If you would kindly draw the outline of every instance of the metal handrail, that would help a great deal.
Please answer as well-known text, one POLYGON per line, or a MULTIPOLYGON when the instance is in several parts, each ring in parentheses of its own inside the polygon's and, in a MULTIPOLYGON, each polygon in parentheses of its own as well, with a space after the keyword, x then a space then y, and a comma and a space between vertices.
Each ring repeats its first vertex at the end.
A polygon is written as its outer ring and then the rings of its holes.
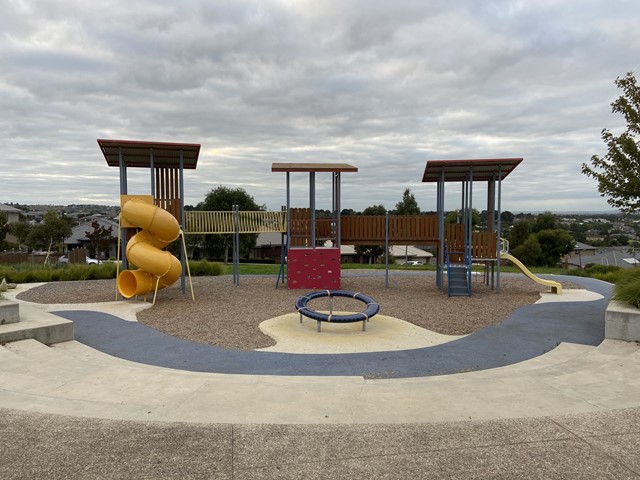
POLYGON ((509 253, 510 248, 509 241, 506 239, 501 237, 500 240, 500 253, 509 253))

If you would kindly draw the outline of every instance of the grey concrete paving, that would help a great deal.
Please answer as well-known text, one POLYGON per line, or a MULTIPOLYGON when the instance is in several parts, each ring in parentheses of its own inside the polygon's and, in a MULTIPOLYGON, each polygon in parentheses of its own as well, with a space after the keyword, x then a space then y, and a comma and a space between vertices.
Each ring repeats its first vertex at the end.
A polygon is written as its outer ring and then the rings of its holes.
MULTIPOLYGON (((563 328, 565 337, 549 352, 514 363, 455 374, 376 379, 356 375, 245 375, 191 371, 143 364, 117 358, 73 340, 49 347, 31 339, 0 345, 0 479, 37 478, 352 478, 469 478, 620 479, 640 477, 640 345, 616 341, 583 341, 599 327, 596 319, 591 330, 563 328)), ((557 329, 546 329, 559 316, 565 324, 584 324, 571 305, 561 303, 544 306, 538 328, 556 335, 557 329)), ((384 363, 375 366, 377 373, 384 372, 384 363)))
POLYGON ((254 479, 364 479, 379 478, 402 479, 412 478, 439 479, 640 479, 640 409, 592 414, 523 419, 433 424, 371 425, 277 425, 219 424, 212 425, 91 419, 32 413, 0 409, 0 477, 6 480, 30 478, 65 479, 177 478, 254 479))

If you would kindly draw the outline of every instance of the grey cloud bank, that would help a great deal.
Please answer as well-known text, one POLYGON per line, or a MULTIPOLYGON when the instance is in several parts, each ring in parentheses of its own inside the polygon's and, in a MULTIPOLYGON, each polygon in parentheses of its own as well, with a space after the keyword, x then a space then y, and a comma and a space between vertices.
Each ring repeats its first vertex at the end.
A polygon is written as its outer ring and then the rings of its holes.
MULTIPOLYGON (((376 203, 392 209, 406 187, 411 188, 423 210, 435 209, 435 187, 420 183, 426 159, 525 157, 524 161, 503 184, 503 208, 511 210, 607 210, 594 182, 580 174, 580 164, 605 150, 599 131, 623 128, 622 119, 610 113, 610 103, 619 95, 613 79, 635 69, 640 55, 640 8, 632 1, 464 1, 236 1, 108 2, 7 0, 0 7, 0 137, 3 146, 0 161, 0 202, 45 203, 118 203, 118 169, 108 168, 97 146, 96 138, 189 142, 203 144, 198 170, 185 173, 186 203, 196 204, 217 185, 241 186, 272 210, 284 203, 284 175, 270 172, 271 162, 347 162, 359 167, 359 173, 343 175, 343 207, 359 210, 376 203)), ((307 204, 307 178, 294 176, 293 205, 307 204)), ((148 193, 148 173, 131 172, 129 193, 148 193)), ((319 177, 319 197, 331 184, 319 177)), ((452 196, 450 208, 457 206, 458 196, 452 196)))

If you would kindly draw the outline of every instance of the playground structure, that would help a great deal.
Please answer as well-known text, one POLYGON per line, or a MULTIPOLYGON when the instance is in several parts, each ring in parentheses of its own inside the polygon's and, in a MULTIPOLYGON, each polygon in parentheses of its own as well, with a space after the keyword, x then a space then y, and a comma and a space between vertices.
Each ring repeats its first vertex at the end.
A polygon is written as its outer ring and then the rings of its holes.
POLYGON ((422 182, 437 183, 437 215, 341 216, 341 173, 359 171, 353 165, 332 163, 273 163, 272 172, 286 172, 286 207, 280 212, 240 212, 236 206, 232 212, 184 212, 183 170, 196 168, 200 145, 192 144, 111 140, 97 140, 109 166, 120 167, 120 189, 122 201, 122 223, 118 236, 124 240, 119 248, 125 271, 119 277, 117 284, 119 293, 127 298, 150 292, 155 277, 155 289, 170 285, 180 277, 182 290, 185 294, 186 250, 183 237, 179 258, 171 261, 162 248, 182 234, 234 234, 233 261, 234 284, 239 285, 239 235, 246 233, 278 232, 282 234, 282 264, 276 285, 286 281, 288 288, 340 290, 340 245, 385 245, 386 283, 388 287, 388 250, 390 245, 416 245, 433 246, 437 250, 436 283, 443 292, 446 286, 449 296, 470 296, 472 292, 472 264, 482 263, 485 267, 484 283, 499 292, 501 259, 511 261, 531 279, 550 288, 555 293, 563 293, 560 283, 538 278, 501 246, 501 183, 521 162, 522 158, 455 160, 427 160, 422 182), (127 190, 127 167, 149 168, 151 172, 151 195, 145 200, 149 206, 142 208, 140 198, 130 199, 127 190), (332 208, 330 218, 316 218, 315 183, 317 173, 330 173, 332 182, 332 208), (472 220, 474 183, 487 182, 487 226, 485 231, 474 231, 472 220), (309 208, 292 208, 290 204, 290 174, 296 172, 309 173, 309 208), (458 224, 445 224, 445 184, 461 183, 462 198, 458 224), (141 233, 128 240, 127 228, 143 228, 141 233), (147 274, 127 270, 128 260, 147 274), (168 221, 167 212, 176 220, 168 221))
POLYGON ((98 143, 109 167, 119 167, 121 208, 120 223, 118 234, 118 260, 122 259, 123 272, 118 271, 117 290, 124 298, 150 293, 155 279, 154 303, 157 289, 171 285, 180 277, 182 290, 185 294, 185 272, 188 268, 184 238, 180 248, 180 259, 162 250, 184 231, 184 169, 196 169, 200 148, 199 144, 97 139, 98 143), (147 168, 150 172, 151 195, 128 196, 128 168, 147 168), (128 270, 129 261, 140 268, 136 270, 128 270), (143 230, 131 236, 133 228, 143 230))
POLYGON ((523 158, 501 158, 497 159, 431 160, 427 162, 422 181, 437 184, 437 215, 392 215, 368 216, 358 215, 340 216, 340 174, 344 172, 357 172, 357 168, 346 164, 321 164, 273 163, 272 172, 286 172, 287 218, 286 239, 281 272, 278 280, 287 281, 288 288, 325 289, 337 289, 340 285, 339 249, 341 244, 358 245, 381 245, 385 246, 386 282, 388 287, 388 246, 415 244, 437 248, 436 281, 441 290, 445 290, 445 275, 447 292, 451 296, 468 296, 472 294, 472 264, 481 263, 485 266, 484 283, 500 292, 500 260, 509 260, 517 266, 531 279, 552 289, 553 293, 562 293, 562 286, 557 282, 541 279, 533 274, 501 246, 501 182, 522 162, 523 158), (332 173, 332 213, 330 218, 315 218, 315 175, 319 172, 332 173), (293 171, 309 173, 309 208, 290 208, 290 175, 293 171), (472 220, 474 183, 487 183, 487 201, 486 208, 488 219, 485 231, 474 231, 472 220), (445 224, 445 186, 449 183, 460 183, 462 194, 459 219, 457 224, 445 224), (288 268, 285 274, 285 255, 288 261, 288 268), (329 241, 333 247, 323 247, 329 241))

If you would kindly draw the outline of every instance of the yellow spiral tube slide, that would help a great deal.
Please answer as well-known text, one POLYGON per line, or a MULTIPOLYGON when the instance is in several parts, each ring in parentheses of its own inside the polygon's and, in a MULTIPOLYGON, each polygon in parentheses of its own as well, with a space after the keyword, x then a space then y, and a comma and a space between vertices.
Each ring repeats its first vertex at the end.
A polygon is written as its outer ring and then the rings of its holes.
POLYGON ((182 266, 179 260, 169 252, 162 249, 178 238, 180 234, 180 226, 174 216, 165 210, 140 200, 133 199, 128 201, 122 206, 121 215, 128 223, 143 229, 133 236, 127 244, 126 255, 129 262, 138 267, 138 270, 125 270, 120 273, 117 280, 117 287, 120 294, 126 298, 146 294, 154 290, 156 281, 160 282, 157 288, 163 288, 171 285, 181 276, 182 266))

